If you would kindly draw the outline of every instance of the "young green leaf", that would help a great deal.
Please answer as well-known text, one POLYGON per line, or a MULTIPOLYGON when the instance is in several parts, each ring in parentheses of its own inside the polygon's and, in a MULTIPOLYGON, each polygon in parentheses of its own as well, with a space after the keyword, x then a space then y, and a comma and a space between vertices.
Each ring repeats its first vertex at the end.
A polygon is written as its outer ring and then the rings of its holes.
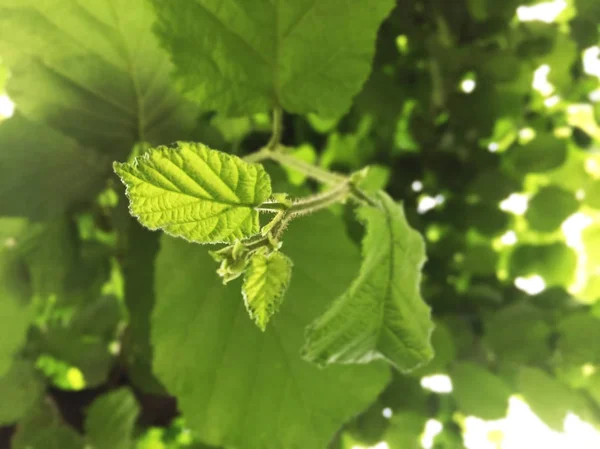
POLYGON ((363 207, 358 210, 358 217, 367 224, 367 233, 363 242, 363 261, 359 275, 347 291, 320 317, 307 328, 307 340, 302 352, 305 358, 321 365, 331 363, 365 363, 378 358, 385 358, 401 371, 410 371, 434 357, 430 339, 433 328, 429 308, 420 296, 421 268, 425 260, 424 242, 419 234, 409 226, 401 206, 396 204, 387 194, 380 192, 381 208, 363 207))
POLYGON ((93 402, 88 411, 87 418, 85 422, 86 438, 90 445, 95 449, 130 449, 133 445, 132 439, 135 422, 140 411, 140 408, 132 392, 127 388, 123 388, 99 397, 93 402))
POLYGON ((153 0, 159 16, 157 33, 170 53, 177 68, 175 74, 190 97, 207 107, 231 115, 244 115, 266 111, 276 103, 293 113, 306 113, 315 111, 324 116, 341 116, 349 107, 353 96, 357 94, 369 74, 374 53, 377 29, 394 5, 393 0, 359 1, 349 5, 341 0, 282 0, 275 2, 256 2, 251 5, 233 2, 219 3, 206 0, 186 1, 153 0))
POLYGON ((272 315, 277 311, 283 300, 291 278, 292 263, 289 258, 278 251, 274 251, 267 255, 267 248, 262 248, 255 253, 251 257, 246 268, 242 291, 246 307, 250 316, 256 323, 259 328, 264 331, 272 315))
POLYGON ((259 230, 258 211, 254 208, 267 200, 271 194, 270 178, 261 165, 248 163, 237 157, 213 150, 199 143, 178 142, 175 148, 163 146, 151 149, 144 155, 136 158, 132 163, 114 163, 114 169, 126 186, 130 204, 130 212, 145 226, 153 230, 160 229, 171 235, 200 243, 229 242, 256 234, 259 230))
POLYGON ((214 272, 214 262, 204 249, 163 235, 156 265, 156 304, 153 312, 151 329, 154 348, 154 371, 171 394, 175 396, 188 425, 205 444, 243 449, 270 449, 323 448, 342 424, 368 406, 379 394, 389 379, 389 371, 383 363, 355 366, 334 366, 322 371, 298 357, 306 325, 322 311, 328 298, 342 292, 358 269, 359 253, 343 231, 343 221, 323 211, 297 221, 286 231, 286 253, 294 262, 294 278, 278 315, 263 334, 249 319, 237 289, 224 286, 214 272))

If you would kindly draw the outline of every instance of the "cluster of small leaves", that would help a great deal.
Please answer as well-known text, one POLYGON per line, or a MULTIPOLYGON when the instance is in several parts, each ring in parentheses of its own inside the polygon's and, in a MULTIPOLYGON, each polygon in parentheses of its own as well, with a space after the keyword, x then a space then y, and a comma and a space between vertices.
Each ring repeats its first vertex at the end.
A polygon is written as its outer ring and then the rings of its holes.
POLYGON ((521 396, 549 427, 561 431, 568 411, 600 427, 600 280, 600 75, 589 68, 589 57, 600 43, 600 8, 595 0, 567 0, 565 9, 551 22, 518 20, 516 10, 534 0, 402 0, 235 2, 144 0, 0 0, 0 101, 5 92, 17 106, 12 118, 0 117, 0 398, 0 446, 19 448, 194 448, 285 449, 298 447, 344 449, 386 441, 390 449, 419 448, 426 421, 436 419, 445 426, 434 442, 435 449, 462 448, 467 415, 493 420, 505 416, 511 395, 521 396), (453 392, 439 395, 420 387, 421 377, 444 373, 452 378, 453 392), (528 204, 518 211, 506 198, 528 204), (536 292, 521 291, 533 278, 536 292))

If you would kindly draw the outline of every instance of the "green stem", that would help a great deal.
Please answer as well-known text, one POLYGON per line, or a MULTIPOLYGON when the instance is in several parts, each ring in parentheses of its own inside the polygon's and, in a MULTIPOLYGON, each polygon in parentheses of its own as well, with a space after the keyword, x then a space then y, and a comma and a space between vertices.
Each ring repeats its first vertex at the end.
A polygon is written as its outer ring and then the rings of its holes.
POLYGON ((317 166, 300 160, 281 151, 277 151, 263 155, 275 161, 282 165, 297 171, 307 176, 324 184, 331 185, 336 185, 347 180, 345 176, 328 171, 317 166))
POLYGON ((283 210, 287 210, 291 207, 287 204, 283 203, 273 201, 275 202, 266 202, 255 208, 257 210, 261 212, 275 212, 275 213, 283 210))
POLYGON ((271 137, 269 141, 266 146, 267 149, 273 151, 280 145, 283 133, 283 111, 280 106, 276 106, 273 111, 273 129, 271 137))
POLYGON ((260 162, 264 160, 270 159, 270 156, 271 150, 267 150, 266 148, 263 148, 259 150, 249 154, 243 157, 243 160, 250 163, 255 163, 260 162))
POLYGON ((288 209, 288 215, 294 217, 313 213, 322 209, 324 209, 335 203, 342 202, 348 197, 351 192, 351 184, 347 181, 346 181, 323 193, 307 197, 297 201, 288 209))

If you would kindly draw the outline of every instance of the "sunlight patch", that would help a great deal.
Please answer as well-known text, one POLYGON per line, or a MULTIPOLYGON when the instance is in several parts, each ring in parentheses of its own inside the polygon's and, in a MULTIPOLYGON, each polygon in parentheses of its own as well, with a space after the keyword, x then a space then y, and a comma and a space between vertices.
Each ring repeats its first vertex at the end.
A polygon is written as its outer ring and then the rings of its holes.
POLYGON ((593 46, 583 51, 583 64, 584 72, 590 75, 600 78, 600 46, 593 46))
POLYGON ((422 387, 427 390, 437 393, 449 393, 453 391, 453 387, 452 382, 449 376, 444 374, 434 374, 436 375, 427 376, 423 377, 420 382, 422 387))
POLYGON ((425 449, 429 449, 433 448, 435 437, 442 432, 443 428, 443 424, 439 421, 435 419, 429 419, 426 423, 424 432, 421 438, 421 446, 425 449))
POLYGON ((479 418, 470 416, 465 419, 463 425, 465 446, 469 449, 514 449, 533 448, 556 449, 595 449, 600 447, 600 433, 591 425, 572 413, 567 414, 564 421, 564 432, 558 432, 550 429, 531 409, 527 404, 516 396, 511 396, 507 415, 504 419, 493 421, 485 421, 479 418))
POLYGON ((431 210, 444 203, 445 199, 443 195, 440 194, 433 197, 427 195, 420 198, 417 207, 417 211, 419 214, 423 214, 431 210))
POLYGON ((565 9, 568 6, 566 0, 556 0, 554 1, 541 3, 530 6, 521 6, 517 8, 517 16, 520 22, 537 21, 542 21, 546 23, 553 23, 556 19, 565 9))
POLYGON ((582 239, 582 234, 585 228, 592 224, 594 220, 589 216, 580 212, 578 212, 568 217, 562 224, 560 229, 565 237, 566 244, 576 252, 577 256, 577 265, 574 283, 568 287, 568 291, 574 294, 581 291, 585 286, 587 282, 587 275, 586 271, 587 257, 585 246, 582 239))
POLYGON ((518 193, 513 193, 499 204, 500 209, 506 212, 509 212, 515 215, 523 215, 527 211, 529 199, 527 195, 518 193))
POLYGON ((531 295, 536 295, 542 292, 546 289, 546 285, 545 281, 541 276, 536 274, 537 275, 533 275, 525 277, 517 277, 514 282, 514 285, 519 289, 531 295))
POLYGON ((534 73, 534 78, 531 86, 545 97, 550 96, 554 91, 554 87, 548 80, 548 76, 551 70, 550 65, 544 64, 536 69, 534 73))
POLYGON ((0 118, 9 118, 13 116, 15 108, 15 106, 11 99, 6 95, 0 95, 0 118))

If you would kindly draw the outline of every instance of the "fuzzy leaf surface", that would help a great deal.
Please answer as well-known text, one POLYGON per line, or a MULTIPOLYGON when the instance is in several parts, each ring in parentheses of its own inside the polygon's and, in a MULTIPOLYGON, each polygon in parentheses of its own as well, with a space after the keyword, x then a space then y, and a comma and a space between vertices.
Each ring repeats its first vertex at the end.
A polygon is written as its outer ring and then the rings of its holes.
POLYGON ((242 290, 246 307, 251 317, 260 329, 264 331, 273 314, 277 312, 282 302, 290 282, 292 271, 292 261, 278 250, 267 255, 265 250, 253 254, 246 269, 242 290))
POLYGON ((261 165, 248 163, 237 157, 211 149, 199 143, 180 142, 174 147, 159 146, 150 150, 130 163, 115 163, 114 168, 127 188, 127 195, 130 201, 130 212, 145 226, 152 230, 161 229, 171 235, 200 243, 229 242, 256 234, 259 230, 258 212, 254 208, 268 199, 271 194, 270 178, 261 165))
POLYGON ((310 325, 307 332, 307 341, 303 351, 304 358, 321 365, 331 363, 366 363, 374 359, 384 358, 401 371, 409 371, 430 360, 434 356, 430 338, 433 328, 430 311, 420 294, 421 269, 425 260, 425 249, 423 240, 419 233, 410 227, 406 220, 402 206, 397 204, 385 193, 380 193, 381 208, 363 207, 358 210, 359 219, 367 224, 367 232, 363 242, 363 262, 358 276, 347 291, 321 316, 310 325))

